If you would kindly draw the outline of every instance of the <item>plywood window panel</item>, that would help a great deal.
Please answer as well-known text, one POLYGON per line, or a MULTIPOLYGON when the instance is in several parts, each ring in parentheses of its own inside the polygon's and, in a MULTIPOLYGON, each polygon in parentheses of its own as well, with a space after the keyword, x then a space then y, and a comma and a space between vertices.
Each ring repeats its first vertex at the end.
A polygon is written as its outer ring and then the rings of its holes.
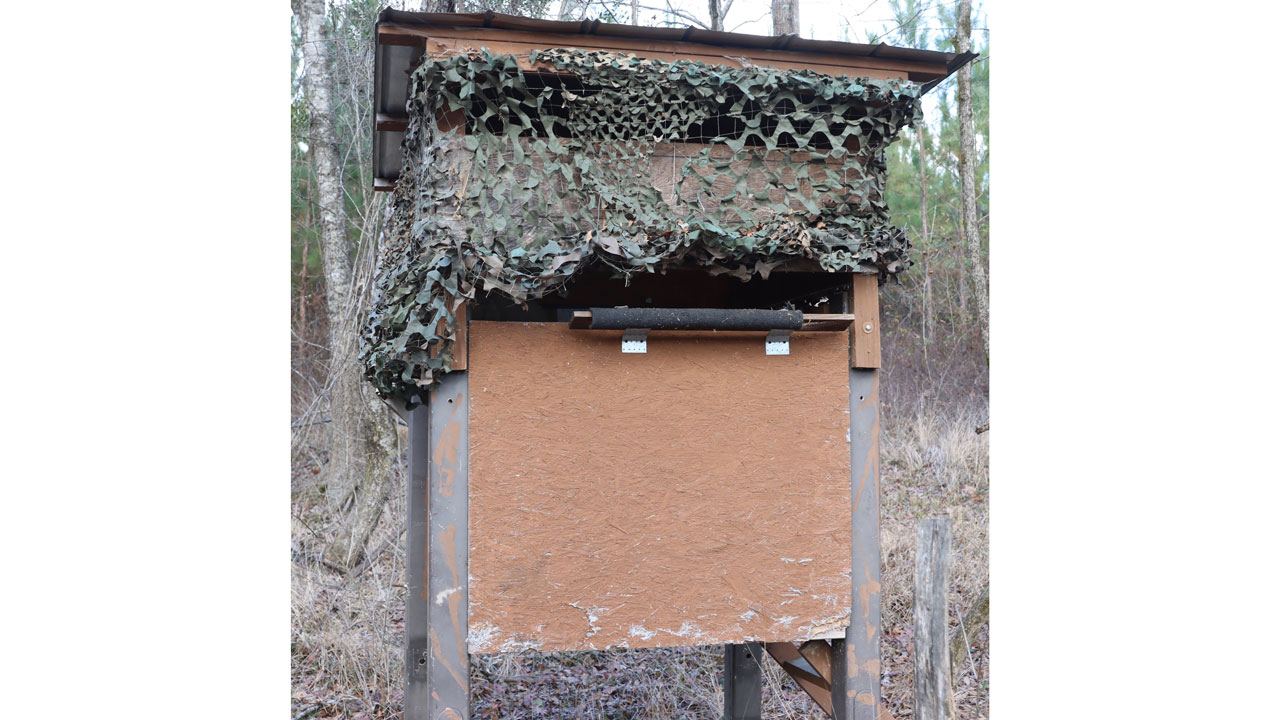
POLYGON ((843 637, 851 605, 851 556, 848 339, 843 333, 795 332, 788 356, 765 356, 763 333, 650 333, 646 355, 621 354, 620 332, 574 331, 564 324, 473 321, 470 328, 470 540, 469 653, 492 653, 534 648, 557 650, 674 646, 843 637))

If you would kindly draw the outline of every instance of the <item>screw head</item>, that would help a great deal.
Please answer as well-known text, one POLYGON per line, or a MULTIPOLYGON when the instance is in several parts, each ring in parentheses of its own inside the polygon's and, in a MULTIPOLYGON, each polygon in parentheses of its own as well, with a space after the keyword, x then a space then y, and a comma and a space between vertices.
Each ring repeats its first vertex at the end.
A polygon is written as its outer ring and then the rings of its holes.
POLYGON ((867 322, 864 326, 864 332, 867 333, 871 333, 873 328, 872 324, 867 322))

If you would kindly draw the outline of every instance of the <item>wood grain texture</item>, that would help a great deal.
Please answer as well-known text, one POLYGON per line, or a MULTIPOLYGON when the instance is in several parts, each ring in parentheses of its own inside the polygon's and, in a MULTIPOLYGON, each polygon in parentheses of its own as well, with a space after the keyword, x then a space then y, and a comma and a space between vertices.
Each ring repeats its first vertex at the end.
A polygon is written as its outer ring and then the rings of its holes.
POLYGON ((853 368, 881 368, 880 330, 878 306, 878 279, 876 275, 862 274, 854 274, 852 280, 851 303, 855 320, 851 328, 851 359, 853 368))
POLYGON ((652 332, 644 355, 621 355, 619 331, 570 331, 566 325, 472 321, 470 331, 470 653, 489 653, 531 648, 554 650, 676 646, 841 637, 851 611, 851 513, 847 342, 842 333, 794 333, 788 356, 765 356, 763 333, 652 332))
POLYGON ((951 549, 950 521, 946 518, 931 518, 920 521, 916 557, 913 612, 915 651, 913 655, 915 716, 921 720, 949 720, 955 716, 951 679, 951 666, 949 650, 947 596, 948 585, 948 567, 951 549))

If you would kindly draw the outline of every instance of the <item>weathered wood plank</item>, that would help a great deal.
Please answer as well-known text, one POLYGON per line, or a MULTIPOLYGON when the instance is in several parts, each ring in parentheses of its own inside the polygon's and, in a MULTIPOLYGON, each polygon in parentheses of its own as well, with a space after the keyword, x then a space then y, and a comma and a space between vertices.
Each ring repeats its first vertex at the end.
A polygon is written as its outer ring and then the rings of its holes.
POLYGON ((469 354, 468 336, 469 320, 469 305, 465 300, 455 309, 456 325, 455 341, 452 350, 452 363, 451 367, 453 371, 467 370, 469 354))
POLYGON ((409 119, 406 115, 399 115, 399 116, 382 113, 376 113, 375 129, 379 131, 403 131, 407 130, 409 119))
POLYGON ((950 521, 946 518, 933 518, 920 521, 916 559, 913 616, 914 634, 915 720, 949 720, 954 717, 949 640, 947 632, 947 607, 948 567, 951 545, 950 521))
POLYGON ((851 356, 852 368, 880 368, 881 364, 880 330, 878 300, 878 277, 872 274, 855 274, 852 279, 851 302, 853 313, 856 319, 851 328, 851 356))
POLYGON ((780 666, 819 706, 829 716, 833 714, 831 684, 821 676, 808 672, 794 663, 805 660, 794 644, 789 642, 766 643, 765 648, 780 666))
POLYGON ((804 642, 799 649, 799 654, 807 660, 823 679, 830 683, 832 678, 832 648, 828 641, 820 639, 804 642))

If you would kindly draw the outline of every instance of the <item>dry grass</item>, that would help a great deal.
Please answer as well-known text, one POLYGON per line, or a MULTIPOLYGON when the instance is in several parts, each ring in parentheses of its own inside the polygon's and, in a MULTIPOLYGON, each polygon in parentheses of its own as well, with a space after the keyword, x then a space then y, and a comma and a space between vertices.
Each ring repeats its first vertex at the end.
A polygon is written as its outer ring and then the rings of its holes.
MULTIPOLYGON (((400 717, 402 701, 405 588, 404 567, 405 476, 403 462, 398 469, 385 513, 369 542, 371 556, 349 576, 341 576, 321 564, 320 557, 337 529, 329 522, 315 485, 319 480, 318 467, 304 459, 322 454, 318 450, 295 451, 297 461, 293 482, 291 615, 294 716, 370 718, 400 717)), ((322 434, 308 436, 323 440, 322 434)))
MULTIPOLYGON (((922 518, 946 516, 952 520, 953 551, 950 564, 952 628, 958 627, 958 620, 988 584, 988 434, 977 434, 974 429, 987 422, 985 410, 973 408, 956 410, 947 415, 925 411, 888 417, 882 436, 882 584, 884 700, 896 718, 903 719, 912 717, 911 647, 912 607, 917 522, 922 518)), ((978 646, 972 660, 954 680, 960 718, 979 718, 988 716, 988 667, 985 637, 969 639, 978 646)))
MULTIPOLYGON (((294 716, 369 718, 400 717, 403 687, 404 550, 403 546, 404 478, 402 466, 386 513, 370 544, 376 557, 346 579, 321 566, 319 558, 332 531, 308 487, 319 477, 314 466, 300 460, 294 479, 292 616, 294 716)), ((973 431, 987 420, 981 409, 929 412, 888 414, 882 434, 884 678, 884 698, 895 718, 911 718, 911 607, 916 523, 920 518, 945 515, 953 521, 952 606, 965 612, 987 581, 987 436, 973 431)), ((634 718, 638 719, 719 718, 723 708, 719 682, 723 648, 713 647, 482 656, 472 660, 473 718, 634 718)), ((776 720, 816 720, 825 716, 772 662, 764 667, 764 717, 776 720)), ((955 680, 959 718, 984 718, 988 714, 986 633, 979 634, 972 662, 955 680)), ((297 452, 295 458, 316 457, 319 452, 297 452)))

